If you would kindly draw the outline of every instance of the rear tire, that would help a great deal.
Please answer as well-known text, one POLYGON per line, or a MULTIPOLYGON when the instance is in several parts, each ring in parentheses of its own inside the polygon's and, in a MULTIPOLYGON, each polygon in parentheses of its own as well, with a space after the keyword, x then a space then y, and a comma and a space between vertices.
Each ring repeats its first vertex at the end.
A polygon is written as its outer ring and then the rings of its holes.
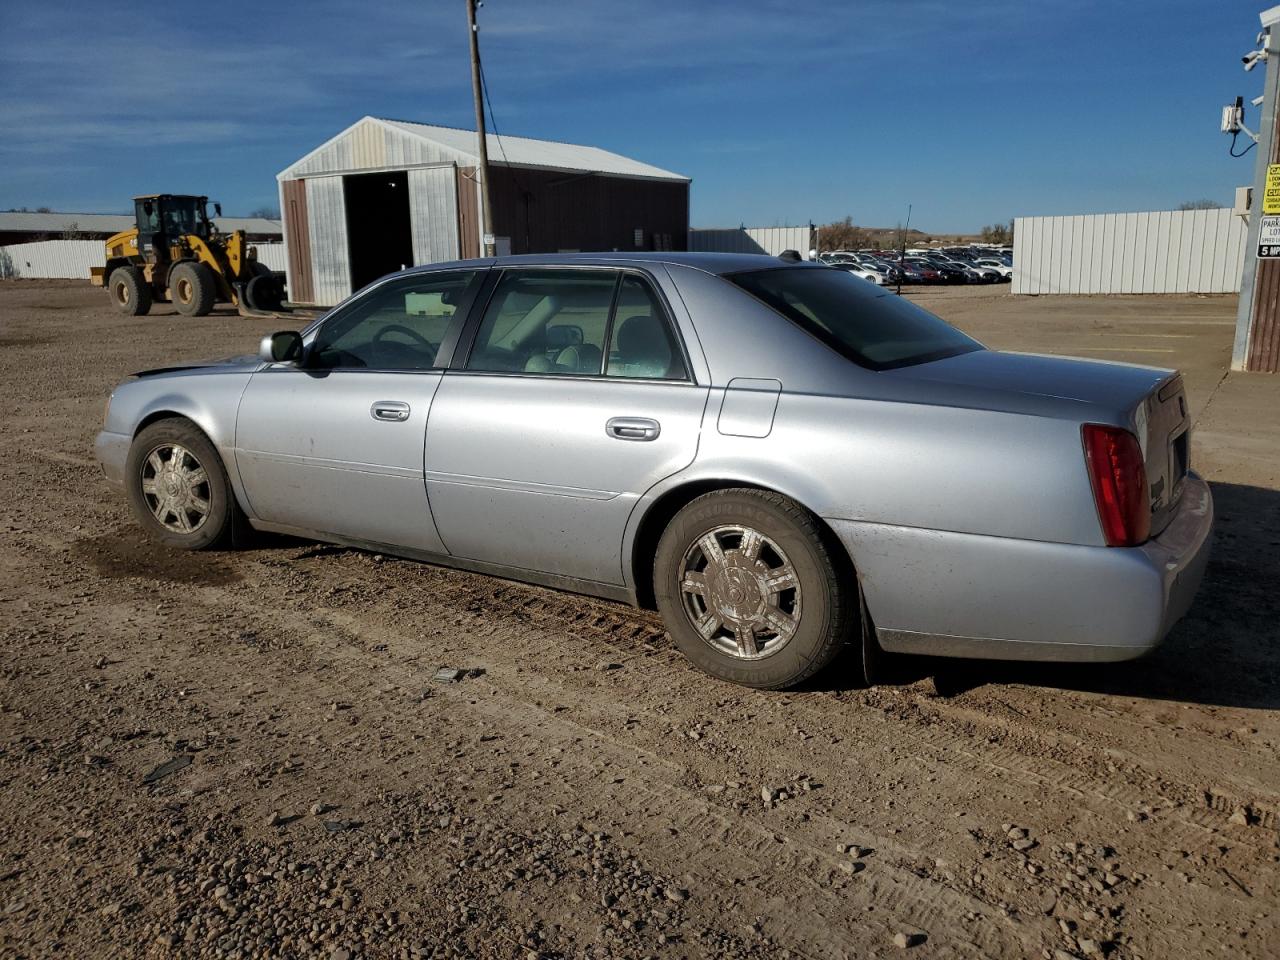
POLYGON ((673 518, 661 537, 655 557, 654 580, 656 603, 677 646, 697 667, 714 676, 758 689, 784 689, 809 679, 833 661, 860 624, 857 578, 842 576, 836 546, 814 516, 790 499, 775 493, 745 488, 714 491, 692 501, 673 518))
POLYGON ((180 417, 155 422, 139 432, 130 449, 125 470, 126 493, 134 515, 150 538, 171 548, 194 550, 232 546, 247 528, 247 521, 237 502, 221 458, 205 434, 191 422, 180 417))
POLYGON ((178 312, 186 316, 205 316, 211 311, 214 304, 216 291, 216 278, 207 264, 191 261, 183 261, 175 266, 169 275, 169 287, 170 297, 178 312))
POLYGON ((139 268, 131 264, 115 268, 108 279, 109 293, 113 304, 120 313, 133 316, 147 315, 152 303, 152 291, 139 268))

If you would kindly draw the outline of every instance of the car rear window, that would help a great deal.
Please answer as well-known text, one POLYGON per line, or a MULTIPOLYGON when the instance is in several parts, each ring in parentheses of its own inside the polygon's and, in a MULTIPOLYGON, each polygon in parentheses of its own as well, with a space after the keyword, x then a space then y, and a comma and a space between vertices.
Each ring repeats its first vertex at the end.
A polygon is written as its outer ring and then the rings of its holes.
POLYGON ((729 280, 829 346, 860 365, 877 370, 888 369, 922 363, 983 349, 982 345, 934 315, 899 296, 843 271, 797 267, 771 269, 728 275, 729 280))

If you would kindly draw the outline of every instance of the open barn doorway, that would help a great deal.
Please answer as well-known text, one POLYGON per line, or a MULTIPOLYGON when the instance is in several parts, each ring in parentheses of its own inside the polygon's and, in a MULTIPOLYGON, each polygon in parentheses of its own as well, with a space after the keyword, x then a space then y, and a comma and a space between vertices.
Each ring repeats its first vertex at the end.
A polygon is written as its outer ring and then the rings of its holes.
POLYGON ((385 275, 414 264, 408 179, 406 170, 345 176, 343 180, 353 292, 385 275))

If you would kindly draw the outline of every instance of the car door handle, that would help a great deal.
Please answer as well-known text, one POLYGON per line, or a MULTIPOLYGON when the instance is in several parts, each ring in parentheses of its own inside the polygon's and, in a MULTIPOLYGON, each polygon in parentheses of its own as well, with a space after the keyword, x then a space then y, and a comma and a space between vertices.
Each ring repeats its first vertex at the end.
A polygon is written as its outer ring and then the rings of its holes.
POLYGON ((654 440, 659 436, 661 428, 658 421, 649 418, 629 417, 614 417, 606 422, 606 434, 616 439, 638 441, 649 441, 654 440))
POLYGON ((372 404, 371 411, 371 416, 376 420, 392 422, 402 422, 408 420, 410 413, 410 404, 398 401, 377 401, 372 404))

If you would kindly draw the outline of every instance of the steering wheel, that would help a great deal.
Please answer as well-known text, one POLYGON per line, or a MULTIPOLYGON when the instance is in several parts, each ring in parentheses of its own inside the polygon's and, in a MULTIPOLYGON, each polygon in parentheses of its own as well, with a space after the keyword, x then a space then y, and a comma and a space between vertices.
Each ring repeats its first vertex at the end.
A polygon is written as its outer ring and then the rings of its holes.
POLYGON ((384 350, 382 342, 387 335, 394 333, 402 334, 423 347, 428 356, 428 362, 433 362, 437 347, 416 331, 406 326, 399 324, 388 324, 380 329, 374 336, 372 343, 375 353, 380 353, 384 350))

